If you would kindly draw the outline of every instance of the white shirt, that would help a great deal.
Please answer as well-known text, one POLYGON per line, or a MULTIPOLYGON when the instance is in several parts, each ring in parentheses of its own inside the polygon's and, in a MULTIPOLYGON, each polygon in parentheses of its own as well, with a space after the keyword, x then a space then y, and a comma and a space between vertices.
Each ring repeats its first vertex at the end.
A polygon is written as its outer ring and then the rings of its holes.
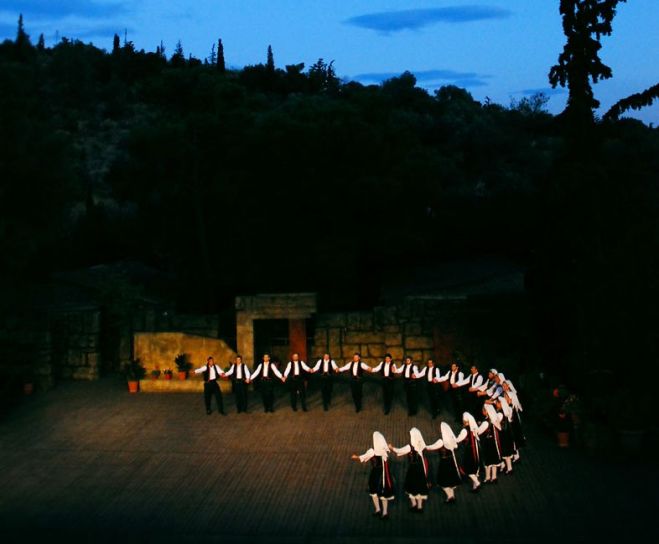
POLYGON ((418 377, 426 377, 426 381, 429 383, 433 383, 435 379, 439 378, 439 369, 436 367, 428 367, 426 366, 419 372, 418 377))
POLYGON ((404 373, 404 378, 409 379, 413 379, 421 377, 418 373, 418 368, 416 364, 409 363, 411 364, 404 364, 401 368, 398 373, 404 373))
POLYGON ((338 366, 334 360, 319 359, 313 368, 313 371, 318 371, 322 366, 322 373, 328 373, 332 370, 338 370, 338 366))
POLYGON ((470 374, 469 377, 469 387, 472 388, 480 388, 483 382, 483 376, 479 374, 470 374))
POLYGON ((245 363, 238 364, 234 363, 231 367, 229 371, 225 373, 225 376, 230 376, 234 374, 237 380, 242 380, 243 378, 248 379, 250 378, 250 373, 249 369, 245 363))
POLYGON ((206 371, 207 366, 209 370, 209 374, 208 379, 211 380, 216 380, 226 374, 216 365, 205 365, 201 367, 194 370, 194 374, 200 374, 206 371))
POLYGON ((377 366, 372 369, 374 373, 380 372, 380 370, 383 370, 383 375, 388 378, 392 373, 398 373, 394 362, 381 361, 377 366))
POLYGON ((273 374, 280 379, 282 379, 282 375, 276 366, 271 364, 271 362, 261 362, 258 367, 252 374, 250 379, 256 379, 263 372, 263 378, 269 378, 273 374))
POLYGON ((363 370, 367 371, 371 369, 366 363, 361 360, 357 362, 351 361, 342 367, 338 368, 341 373, 351 368, 352 364, 352 375, 356 377, 358 376, 358 369, 360 365, 363 370))
POLYGON ((451 385, 455 384, 459 387, 469 384, 469 378, 465 379, 463 373, 460 371, 449 371, 449 381, 451 385))
POLYGON ((284 372, 284 377, 287 378, 292 369, 293 375, 297 377, 301 374, 301 368, 310 373, 311 369, 304 361, 299 360, 297 361, 289 361, 286 368, 284 372))

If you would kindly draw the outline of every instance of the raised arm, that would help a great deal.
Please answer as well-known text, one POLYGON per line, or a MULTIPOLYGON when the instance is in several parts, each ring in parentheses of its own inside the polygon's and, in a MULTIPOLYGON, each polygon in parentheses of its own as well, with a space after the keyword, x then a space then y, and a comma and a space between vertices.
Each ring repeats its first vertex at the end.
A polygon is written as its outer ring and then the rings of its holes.
POLYGON ((389 445, 390 449, 399 456, 402 456, 410 453, 411 451, 411 446, 412 445, 408 444, 401 448, 397 448, 392 445, 389 445))
POLYGON ((427 450, 432 451, 437 450, 443 447, 443 441, 440 437, 437 441, 430 445, 427 445, 426 448, 427 450))
POLYGON ((467 436, 468 434, 466 429, 464 427, 457 436, 456 438, 456 442, 459 443, 463 441, 467 436))

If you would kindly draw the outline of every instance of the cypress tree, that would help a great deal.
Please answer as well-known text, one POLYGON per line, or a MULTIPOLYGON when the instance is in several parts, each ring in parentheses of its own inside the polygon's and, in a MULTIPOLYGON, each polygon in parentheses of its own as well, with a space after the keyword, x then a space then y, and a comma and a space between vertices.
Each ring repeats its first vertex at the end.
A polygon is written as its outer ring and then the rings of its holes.
POLYGON ((221 73, 225 73, 226 69, 225 63, 224 54, 223 44, 221 39, 218 40, 217 59, 217 70, 221 73))
POLYGON ((274 58, 271 45, 268 46, 267 55, 267 59, 266 68, 268 72, 273 73, 274 73, 275 69, 274 58))
POLYGON ((39 36, 37 44, 37 50, 41 52, 45 50, 45 40, 44 35, 42 32, 39 36))
POLYGON ((119 54, 120 48, 120 37, 115 32, 113 39, 113 45, 112 54, 115 55, 119 54))
POLYGON ((174 52, 170 60, 173 66, 185 66, 185 58, 181 40, 178 41, 175 47, 174 52))

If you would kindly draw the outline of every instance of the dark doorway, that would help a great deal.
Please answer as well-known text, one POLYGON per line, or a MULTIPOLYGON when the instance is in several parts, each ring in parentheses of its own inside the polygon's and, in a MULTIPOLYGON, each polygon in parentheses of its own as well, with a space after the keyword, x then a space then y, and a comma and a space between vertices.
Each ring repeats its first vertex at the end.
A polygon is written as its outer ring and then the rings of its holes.
POLYGON ((289 321, 286 319, 256 319, 254 322, 254 338, 255 356, 254 367, 256 367, 261 360, 264 353, 269 353, 272 359, 277 359, 284 364, 288 361, 290 356, 289 331, 289 321))

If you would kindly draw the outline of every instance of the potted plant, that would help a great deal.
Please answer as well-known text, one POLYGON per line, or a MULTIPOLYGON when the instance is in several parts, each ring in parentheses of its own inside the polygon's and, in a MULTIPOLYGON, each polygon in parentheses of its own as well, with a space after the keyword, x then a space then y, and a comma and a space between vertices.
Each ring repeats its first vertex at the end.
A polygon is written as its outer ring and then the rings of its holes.
POLYGON ((163 371, 163 376, 165 380, 171 380, 173 372, 172 371, 172 370, 168 368, 163 371))
POLYGON ((127 379, 129 392, 132 393, 136 393, 138 391, 139 381, 145 377, 146 371, 144 367, 139 359, 133 359, 129 362, 125 364, 124 371, 127 379))
POLYGON ((31 395, 34 391, 34 380, 32 372, 25 372, 23 375, 23 391, 24 395, 31 395))
POLYGON ((176 355, 175 362, 177 367, 178 373, 179 380, 183 380, 187 379, 188 371, 192 368, 192 364, 189 361, 188 355, 184 353, 176 355))
POLYGON ((161 371, 158 369, 154 369, 151 371, 151 375, 152 379, 158 379, 161 374, 161 371))
POLYGON ((558 446, 562 448, 569 447, 570 441, 570 433, 572 429, 572 420, 567 412, 561 409, 558 412, 556 420, 556 433, 558 446))

